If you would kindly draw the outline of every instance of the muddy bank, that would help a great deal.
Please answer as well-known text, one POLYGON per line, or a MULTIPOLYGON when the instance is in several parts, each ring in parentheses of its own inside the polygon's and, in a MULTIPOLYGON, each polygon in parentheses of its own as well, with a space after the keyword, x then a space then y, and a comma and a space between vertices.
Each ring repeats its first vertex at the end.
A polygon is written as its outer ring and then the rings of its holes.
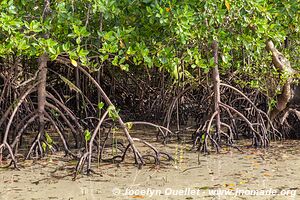
POLYGON ((217 199, 298 199, 300 186, 300 173, 299 169, 300 163, 300 141, 286 141, 282 142, 273 142, 271 148, 267 150, 246 148, 244 154, 233 149, 226 149, 219 155, 214 154, 205 156, 185 150, 186 145, 175 144, 164 146, 157 144, 162 149, 175 157, 177 161, 164 164, 159 167, 148 165, 139 170, 130 162, 118 165, 101 163, 93 168, 99 174, 91 176, 79 176, 78 180, 72 181, 72 171, 76 163, 65 158, 60 154, 52 155, 45 159, 37 161, 27 161, 20 163, 21 170, 0 169, 0 200, 13 199, 92 199, 98 200, 113 199, 217 199), (280 193, 275 196, 275 192, 280 193))

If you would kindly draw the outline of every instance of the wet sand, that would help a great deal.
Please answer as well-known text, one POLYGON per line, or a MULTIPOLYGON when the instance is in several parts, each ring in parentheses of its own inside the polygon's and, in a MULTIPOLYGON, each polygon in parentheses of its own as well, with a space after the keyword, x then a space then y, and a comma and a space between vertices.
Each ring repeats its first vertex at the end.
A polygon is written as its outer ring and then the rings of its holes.
POLYGON ((271 148, 267 150, 257 149, 244 149, 245 153, 241 153, 236 150, 227 148, 221 154, 199 155, 200 164, 198 166, 198 154, 184 149, 185 145, 176 144, 165 146, 156 144, 160 149, 169 153, 176 158, 176 162, 163 163, 159 168, 149 163, 140 170, 132 164, 129 157, 126 162, 119 165, 102 163, 98 166, 94 165, 93 169, 100 174, 95 174, 91 176, 79 175, 77 181, 72 181, 71 173, 76 163, 63 158, 60 154, 52 155, 45 159, 37 161, 27 161, 20 163, 20 171, 8 169, 0 169, 0 200, 23 199, 29 200, 50 199, 100 200, 113 199, 155 199, 159 200, 168 199, 261 199, 300 199, 300 187, 300 141, 286 141, 282 142, 273 142, 271 148), (267 192, 275 191, 283 194, 289 191, 289 195, 272 195, 267 192), (231 192, 226 195, 212 195, 224 190, 231 192), (262 195, 249 195, 250 191, 258 192, 262 195), (263 196, 263 192, 269 194, 263 196))

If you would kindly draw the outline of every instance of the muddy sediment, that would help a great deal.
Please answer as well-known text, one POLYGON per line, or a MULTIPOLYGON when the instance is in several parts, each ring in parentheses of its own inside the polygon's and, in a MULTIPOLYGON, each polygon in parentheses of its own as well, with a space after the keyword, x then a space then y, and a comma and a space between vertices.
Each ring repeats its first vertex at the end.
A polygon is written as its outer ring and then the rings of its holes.
POLYGON ((188 146, 181 144, 173 144, 165 146, 158 144, 159 148, 169 153, 174 157, 176 161, 164 162, 159 168, 149 163, 140 170, 131 163, 131 159, 121 164, 95 163, 93 169, 98 173, 91 176, 80 175, 76 181, 72 181, 72 175, 76 162, 63 158, 63 154, 58 153, 37 161, 25 161, 20 163, 20 171, 8 169, 0 169, 0 180, 1 184, 0 195, 0 200, 13 199, 92 199, 98 200, 113 199, 217 199, 295 199, 299 198, 300 180, 300 173, 299 169, 300 163, 300 141, 286 141, 281 142, 273 142, 269 149, 245 149, 244 153, 228 148, 219 154, 203 155, 188 151, 188 146), (224 190, 232 193, 223 194, 224 190), (274 191, 278 193, 275 196, 274 191))

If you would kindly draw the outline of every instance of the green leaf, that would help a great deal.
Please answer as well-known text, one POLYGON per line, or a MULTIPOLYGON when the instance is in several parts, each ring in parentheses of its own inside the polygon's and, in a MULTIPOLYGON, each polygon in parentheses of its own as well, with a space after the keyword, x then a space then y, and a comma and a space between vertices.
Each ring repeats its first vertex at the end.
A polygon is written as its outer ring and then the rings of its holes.
POLYGON ((80 36, 87 37, 91 34, 87 31, 87 30, 85 26, 84 26, 80 28, 80 36))
POLYGON ((227 10, 229 11, 230 9, 230 4, 228 0, 225 0, 225 5, 227 10))
POLYGON ((70 49, 70 44, 68 41, 66 44, 65 42, 62 46, 62 48, 64 52, 68 52, 70 49))
POLYGON ((45 152, 46 152, 47 144, 44 142, 42 142, 42 147, 44 151, 45 152))
POLYGON ((109 58, 109 55, 107 54, 103 55, 100 55, 99 57, 103 63, 105 61, 109 58))
POLYGON ((46 132, 45 134, 46 140, 49 145, 52 145, 53 143, 53 141, 49 134, 46 132))
POLYGON ((119 116, 118 112, 115 107, 116 106, 110 105, 107 110, 108 110, 108 114, 111 119, 115 121, 119 116))
POLYGON ((121 69, 125 71, 129 71, 129 65, 127 64, 123 65, 122 63, 120 66, 121 69))
POLYGON ((26 40, 24 39, 23 39, 19 41, 18 44, 18 49, 21 50, 25 50, 30 48, 30 46, 28 45, 26 40))
POLYGON ((73 24, 73 28, 74 32, 77 36, 81 36, 80 35, 79 27, 73 24))
POLYGON ((129 55, 134 55, 136 53, 131 46, 127 49, 127 52, 125 52, 129 55))
POLYGON ((104 107, 104 103, 103 102, 99 102, 98 105, 98 109, 100 110, 104 107))
POLYGON ((41 32, 42 30, 40 27, 40 22, 38 22, 35 20, 31 21, 31 22, 29 26, 31 31, 36 32, 41 32))
POLYGON ((125 62, 126 58, 124 57, 122 57, 119 62, 119 64, 123 64, 125 62))
POLYGON ((107 32, 104 36, 104 39, 110 41, 116 40, 115 39, 114 32, 112 31, 107 32))
POLYGON ((82 93, 80 89, 78 87, 65 77, 61 75, 59 75, 60 79, 67 85, 68 85, 70 90, 72 90, 76 91, 76 92, 81 94, 82 93))
POLYGON ((131 122, 126 122, 125 124, 128 130, 131 130, 133 126, 133 123, 131 122))
POLYGON ((81 37, 78 37, 76 40, 76 42, 79 46, 81 42, 81 37))
POLYGON ((49 47, 49 52, 54 55, 56 55, 56 49, 52 47, 49 47))
POLYGON ((71 64, 76 67, 78 66, 77 62, 75 60, 71 59, 69 60, 71 60, 71 64))
POLYGON ((209 62, 209 66, 212 67, 216 66, 215 65, 214 58, 212 58, 214 57, 210 58, 209 62))
POLYGON ((85 136, 85 141, 88 142, 91 138, 91 134, 89 130, 85 130, 84 134, 85 136))
POLYGON ((112 63, 114 66, 118 66, 118 56, 115 56, 112 62, 112 63))
POLYGON ((86 57, 89 53, 89 51, 84 49, 80 49, 78 53, 79 56, 82 57, 86 57))
POLYGON ((205 134, 204 135, 203 133, 201 138, 203 142, 205 139, 205 134))

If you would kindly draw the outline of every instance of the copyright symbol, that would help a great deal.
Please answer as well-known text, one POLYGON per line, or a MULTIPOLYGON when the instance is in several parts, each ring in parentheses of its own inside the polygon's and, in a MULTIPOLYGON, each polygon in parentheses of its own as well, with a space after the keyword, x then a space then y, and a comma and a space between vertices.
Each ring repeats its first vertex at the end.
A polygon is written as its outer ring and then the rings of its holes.
POLYGON ((113 188, 112 191, 113 195, 120 195, 121 191, 119 188, 113 188))

